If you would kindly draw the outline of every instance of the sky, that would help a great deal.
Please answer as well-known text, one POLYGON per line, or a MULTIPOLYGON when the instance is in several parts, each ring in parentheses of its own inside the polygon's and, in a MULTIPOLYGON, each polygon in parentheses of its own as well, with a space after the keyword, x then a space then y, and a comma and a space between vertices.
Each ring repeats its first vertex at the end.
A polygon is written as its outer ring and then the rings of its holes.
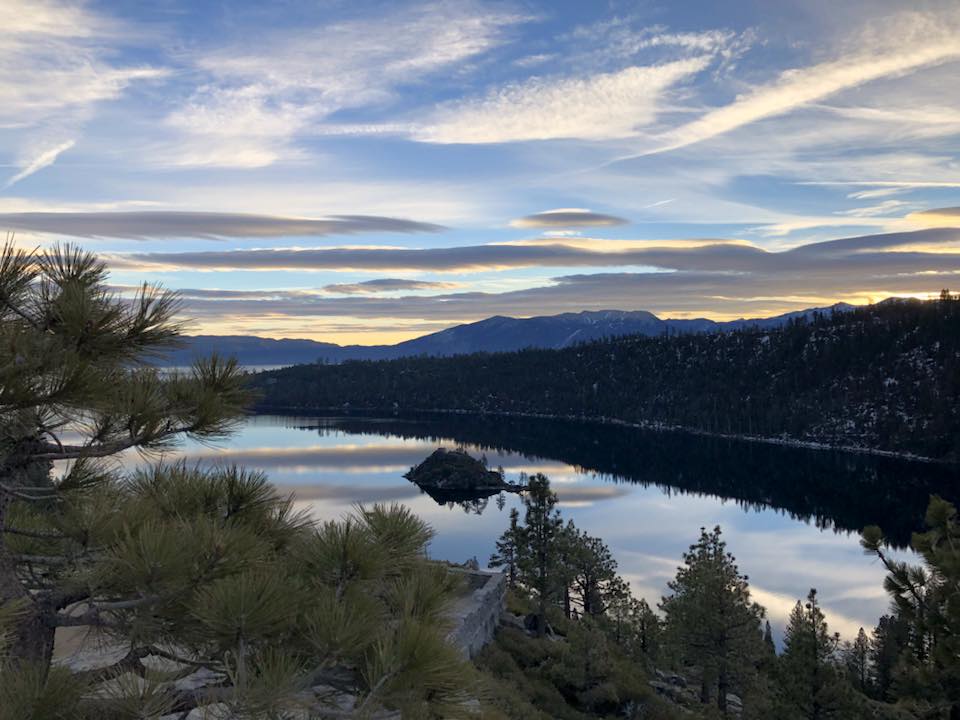
POLYGON ((310 338, 344 344, 391 343, 498 314, 519 317, 603 309, 648 310, 662 317, 752 318, 837 302, 865 303, 893 296, 929 296, 960 283, 960 3, 880 0, 676 1, 301 1, 250 2, 0 0, 0 227, 24 248, 75 242, 106 260, 116 292, 126 294, 145 281, 180 291, 190 332, 310 338))

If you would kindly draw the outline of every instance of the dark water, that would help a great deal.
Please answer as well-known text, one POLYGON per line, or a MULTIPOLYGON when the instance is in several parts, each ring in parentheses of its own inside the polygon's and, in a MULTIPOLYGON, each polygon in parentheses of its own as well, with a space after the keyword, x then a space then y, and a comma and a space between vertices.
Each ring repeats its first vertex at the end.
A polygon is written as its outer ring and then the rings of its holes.
POLYGON ((407 418, 342 418, 261 416, 251 418, 229 441, 216 448, 187 447, 182 454, 206 462, 236 463, 263 469, 278 485, 295 490, 300 504, 320 519, 340 516, 358 502, 404 502, 439 531, 430 551, 434 556, 459 561, 475 556, 485 562, 518 497, 493 498, 468 505, 440 505, 401 476, 437 447, 463 445, 476 456, 485 455, 491 467, 502 466, 513 481, 522 472, 548 474, 559 496, 563 514, 608 543, 635 592, 656 604, 687 546, 697 537, 699 527, 720 524, 731 549, 778 632, 794 602, 812 587, 818 588, 832 628, 850 637, 862 625, 870 628, 889 605, 882 588, 883 571, 874 560, 861 554, 856 533, 865 525, 878 523, 895 543, 905 547, 912 531, 921 528, 927 500, 932 493, 960 501, 960 472, 958 468, 863 455, 810 450, 668 433, 555 421, 451 416, 407 418))

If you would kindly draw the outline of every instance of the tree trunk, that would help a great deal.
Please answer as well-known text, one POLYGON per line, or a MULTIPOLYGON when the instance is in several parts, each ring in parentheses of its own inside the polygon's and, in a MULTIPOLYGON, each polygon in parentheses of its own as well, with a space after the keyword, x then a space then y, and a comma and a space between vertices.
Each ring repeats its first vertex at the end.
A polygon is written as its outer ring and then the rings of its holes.
MULTIPOLYGON (((22 585, 16 572, 16 567, 6 546, 4 533, 0 532, 0 607, 14 602, 23 606, 23 613, 15 620, 12 642, 7 651, 8 656, 16 663, 38 664, 45 668, 49 667, 53 653, 55 627, 52 621, 53 613, 40 602, 31 597, 22 585)), ((4 527, 4 522, 9 501, 8 496, 0 499, 0 528, 4 527)))
MULTIPOLYGON (((10 507, 14 499, 12 495, 0 491, 0 605, 11 603, 22 605, 23 611, 15 621, 11 645, 7 650, 7 655, 14 663, 33 664, 39 665, 46 670, 52 661, 55 631, 55 610, 51 605, 49 599, 31 596, 18 577, 14 560, 7 546, 5 530, 10 507)), ((34 486, 49 484, 52 463, 33 460, 30 456, 31 440, 26 440, 19 451, 7 456, 0 465, 0 479, 14 487, 27 485, 34 486)))
POLYGON ((537 635, 540 639, 546 635, 546 597, 545 592, 539 592, 538 597, 537 635))
POLYGON ((729 676, 726 662, 722 662, 719 669, 717 686, 718 688, 717 705, 722 717, 727 717, 727 695, 729 688, 729 676))

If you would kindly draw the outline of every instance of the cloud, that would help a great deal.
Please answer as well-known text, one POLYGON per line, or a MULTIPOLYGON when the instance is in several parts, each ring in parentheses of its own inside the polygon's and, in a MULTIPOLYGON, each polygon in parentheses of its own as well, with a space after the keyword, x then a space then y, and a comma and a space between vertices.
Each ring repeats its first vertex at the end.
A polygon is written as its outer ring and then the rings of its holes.
MULTIPOLYGON (((269 334, 304 335, 333 340, 362 333, 376 342, 409 338, 429 318, 432 330, 497 315, 526 317, 584 310, 647 310, 662 316, 731 318, 768 316, 807 307, 828 305, 838 301, 861 303, 899 295, 929 295, 960 284, 960 229, 940 228, 854 237, 805 245, 787 251, 773 252, 745 244, 719 243, 684 246, 654 246, 614 252, 597 252, 560 246, 474 246, 428 250, 336 248, 304 251, 273 251, 274 264, 265 268, 316 269, 321 264, 332 271, 362 264, 410 266, 432 271, 481 267, 553 267, 616 268, 609 272, 588 272, 528 280, 526 287, 499 292, 471 291, 381 298, 373 294, 338 297, 316 292, 264 293, 264 297, 187 297, 185 314, 196 319, 207 333, 228 325, 232 332, 262 332, 264 316, 270 318, 269 334), (651 268, 627 272, 624 267, 651 268)), ((264 268, 263 255, 259 250, 216 253, 139 254, 127 257, 128 267, 148 271, 170 265, 189 269, 264 268)))
POLYGON ((373 294, 386 292, 453 289, 461 286, 458 282, 424 281, 403 279, 383 278, 351 283, 332 284, 323 286, 322 290, 326 292, 351 295, 356 294, 373 294))
POLYGON ((929 227, 960 227, 960 207, 947 207, 915 212, 907 215, 907 221, 929 227))
POLYGON ((420 462, 431 449, 428 445, 419 444, 399 445, 369 445, 357 446, 349 445, 269 448, 261 447, 242 449, 217 449, 185 455, 187 462, 202 462, 208 464, 237 464, 256 468, 273 470, 303 468, 315 471, 338 471, 347 473, 373 472, 378 470, 395 469, 405 470, 420 462))
POLYGON ((766 118, 784 114, 836 94, 883 78, 903 76, 922 68, 960 60, 960 44, 956 39, 956 19, 917 13, 905 13, 890 19, 882 31, 861 36, 858 45, 869 48, 838 59, 783 72, 776 81, 756 87, 740 95, 730 104, 708 112, 699 118, 662 135, 649 150, 619 159, 625 159, 675 150, 713 138, 766 118))
POLYGON ((508 29, 528 21, 530 17, 467 2, 424 2, 395 9, 377 16, 338 22, 322 22, 294 29, 254 28, 252 36, 236 44, 197 55, 193 62, 208 78, 179 109, 168 116, 167 126, 179 132, 180 138, 169 147, 160 150, 164 160, 180 165, 211 165, 231 167, 259 167, 301 155, 294 142, 304 134, 323 131, 319 124, 340 110, 383 106, 395 100, 400 86, 420 83, 442 72, 450 72, 504 42, 508 29))
POLYGON ((938 181, 934 182, 902 180, 894 181, 808 181, 796 183, 800 185, 815 186, 839 186, 870 187, 882 189, 917 189, 956 188, 960 187, 960 181, 938 181))
POLYGON ((569 208, 545 211, 513 220, 509 225, 519 228, 556 228, 613 226, 629 224, 628 220, 616 216, 592 212, 586 209, 569 208))
POLYGON ((442 227, 434 224, 388 217, 357 215, 336 215, 320 219, 283 217, 236 213, 177 211, 139 211, 135 212, 44 212, 0 213, 0 228, 81 237, 101 237, 139 239, 188 237, 199 238, 309 236, 350 235, 361 233, 427 233, 441 231, 442 227))
POLYGON ((44 150, 25 163, 22 167, 22 169, 9 179, 5 186, 7 188, 46 167, 50 166, 55 162, 59 155, 76 145, 74 140, 70 140, 44 150))
POLYGON ((632 66, 615 72, 594 74, 586 77, 558 77, 534 78, 493 90, 483 98, 454 102, 442 107, 413 131, 412 139, 433 143, 497 143, 574 138, 589 140, 602 140, 630 137, 656 117, 665 92, 677 83, 702 71, 710 63, 710 56, 705 55, 652 66, 632 66))
POLYGON ((68 119, 63 115, 81 111, 94 103, 118 97, 127 86, 136 81, 161 78, 167 75, 167 69, 142 66, 123 67, 110 64, 104 43, 123 43, 123 28, 80 5, 61 3, 50 0, 5 0, 0 6, 0 24, 4 29, 0 45, 0 127, 15 128, 29 127, 54 117, 60 125, 68 119))
POLYGON ((771 252, 750 244, 721 241, 687 245, 667 241, 609 251, 592 249, 581 244, 569 245, 559 238, 545 243, 481 245, 419 249, 350 247, 316 248, 291 248, 130 254, 110 256, 110 262, 117 267, 140 268, 162 267, 199 270, 396 270, 443 272, 457 272, 534 267, 608 267, 641 266, 672 270, 724 273, 767 272, 780 269, 797 270, 839 269, 846 262, 850 269, 899 266, 901 273, 908 267, 930 269, 930 253, 890 253, 892 249, 919 246, 952 246, 960 242, 960 229, 931 229, 920 231, 863 236, 810 244, 784 252, 771 252), (820 265, 826 257, 831 263, 824 269, 820 265))
POLYGON ((582 67, 595 64, 635 62, 637 57, 651 50, 707 53, 719 55, 726 66, 749 49, 754 40, 752 30, 740 34, 724 29, 715 29, 692 32, 674 32, 662 25, 650 25, 648 16, 629 17, 616 17, 576 28, 564 38, 570 43, 569 58, 573 65, 582 67))

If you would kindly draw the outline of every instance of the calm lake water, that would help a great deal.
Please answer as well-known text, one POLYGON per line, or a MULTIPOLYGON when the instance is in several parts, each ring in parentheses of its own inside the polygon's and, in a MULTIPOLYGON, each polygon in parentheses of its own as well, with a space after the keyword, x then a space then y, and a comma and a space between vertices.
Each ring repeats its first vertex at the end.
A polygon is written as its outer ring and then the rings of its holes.
POLYGON ((321 520, 341 516, 356 503, 402 502, 428 521, 439 532, 430 549, 432 556, 461 562, 475 556, 484 564, 508 521, 509 509, 521 503, 515 494, 470 505, 440 505, 401 476, 439 446, 462 446, 476 456, 485 455, 491 467, 502 466, 511 481, 523 473, 546 473, 559 496, 562 513, 586 531, 606 540, 635 593, 656 605, 699 527, 718 525, 779 636, 793 603, 816 586, 832 629, 850 638, 861 625, 870 629, 889 606, 882 585, 884 569, 859 549, 857 531, 867 524, 879 524, 898 545, 905 546, 912 530, 920 529, 930 493, 960 501, 960 469, 868 456, 556 421, 455 416, 399 418, 255 416, 227 441, 214 447, 187 445, 177 455, 205 463, 235 463, 264 470, 278 486, 295 491, 299 504, 321 520))

